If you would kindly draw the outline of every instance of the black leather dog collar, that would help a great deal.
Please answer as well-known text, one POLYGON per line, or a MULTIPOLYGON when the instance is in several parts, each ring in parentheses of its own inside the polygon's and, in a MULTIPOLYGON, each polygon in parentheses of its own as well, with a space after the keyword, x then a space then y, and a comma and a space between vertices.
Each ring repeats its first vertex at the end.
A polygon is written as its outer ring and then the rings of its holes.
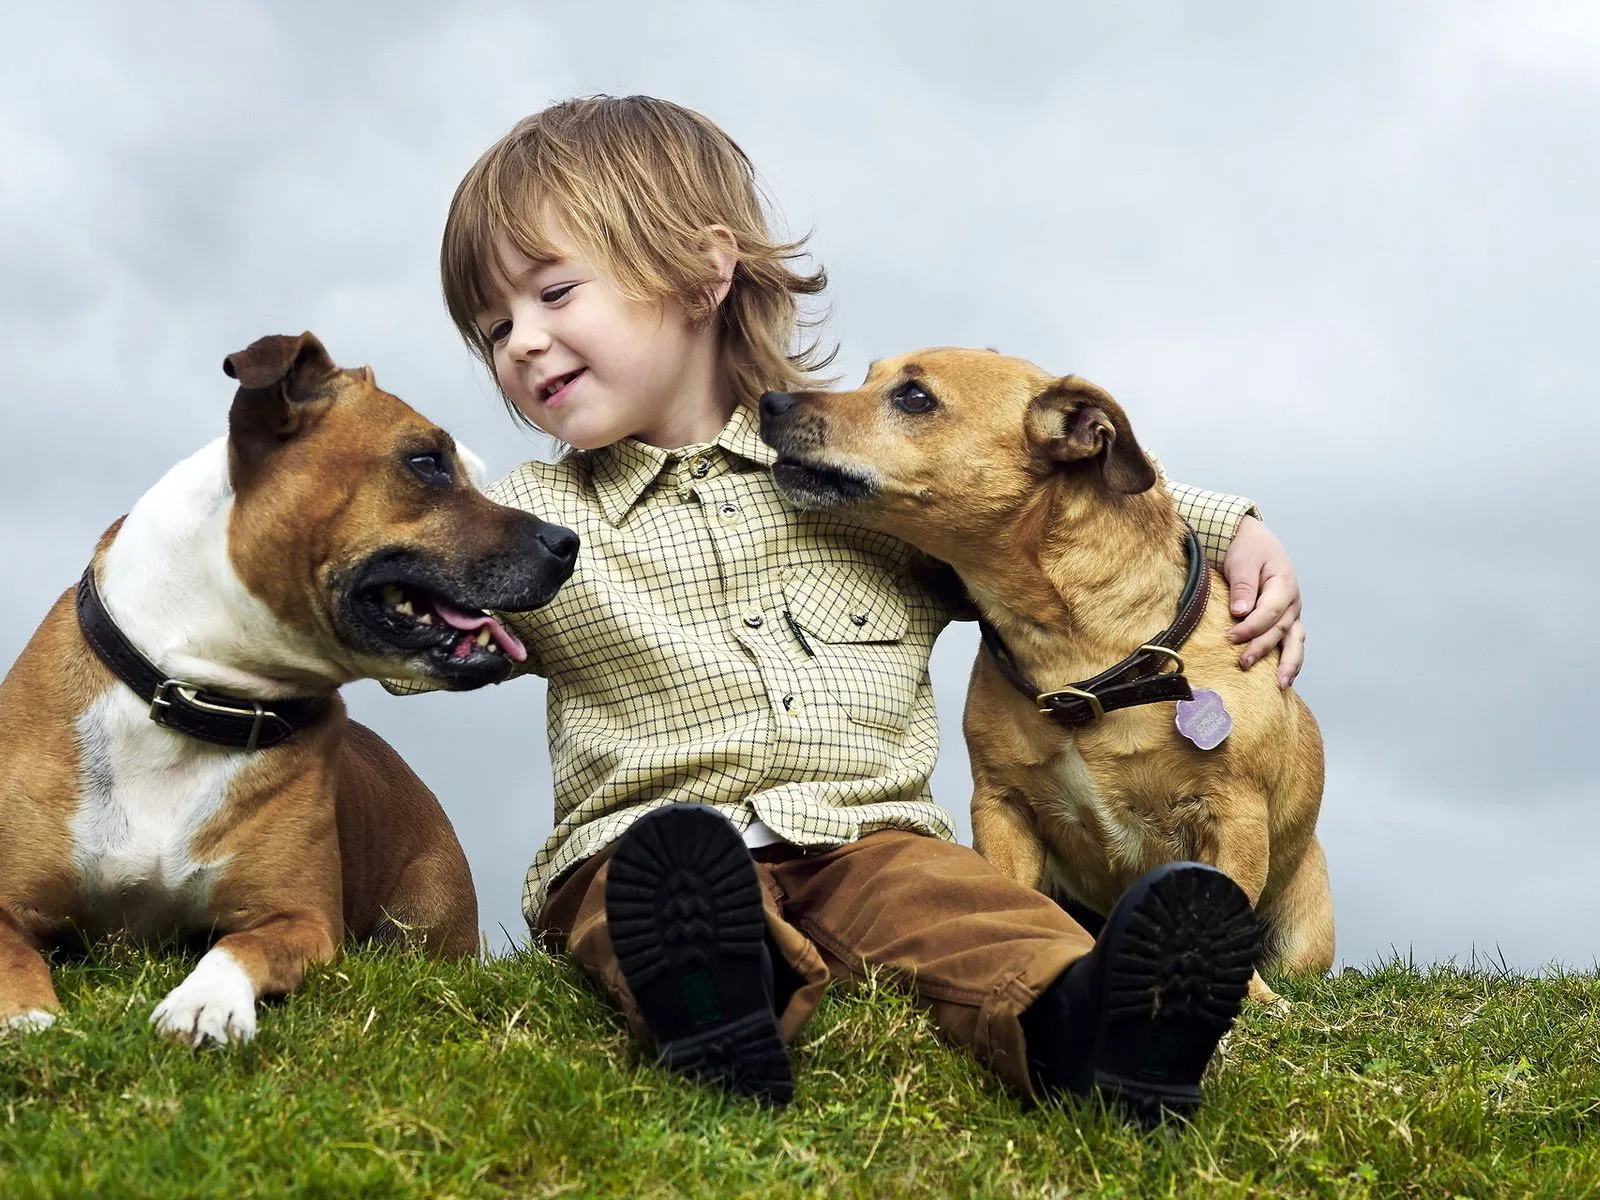
POLYGON ((205 691, 181 680, 165 677, 131 644, 107 611, 95 585, 92 564, 80 579, 76 594, 76 611, 81 631, 102 662, 148 705, 151 721, 201 741, 248 750, 264 749, 280 743, 321 716, 329 705, 326 697, 308 697, 264 702, 205 691))
POLYGON ((1177 652, 1198 624, 1209 598, 1210 576, 1197 535, 1191 527, 1186 532, 1185 542, 1189 570, 1173 624, 1114 666, 1088 680, 1043 693, 1021 671, 996 629, 983 617, 978 624, 985 645, 1004 678, 1036 703, 1040 713, 1070 728, 1090 724, 1111 710, 1161 701, 1193 699, 1192 690, 1184 674, 1183 660, 1177 652), (1160 668, 1169 661, 1175 664, 1175 671, 1161 673, 1160 668))

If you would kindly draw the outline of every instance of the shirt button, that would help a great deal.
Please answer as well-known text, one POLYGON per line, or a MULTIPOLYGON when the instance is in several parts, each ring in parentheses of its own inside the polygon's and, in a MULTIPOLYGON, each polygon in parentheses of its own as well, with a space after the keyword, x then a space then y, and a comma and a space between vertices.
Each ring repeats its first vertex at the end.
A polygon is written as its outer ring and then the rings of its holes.
POLYGON ((757 629, 762 627, 765 622, 764 616, 759 613, 752 613, 745 616, 743 619, 745 625, 752 629, 757 629))
POLYGON ((866 625, 868 618, 868 614, 864 611, 851 613, 849 618, 853 624, 859 627, 866 625))
POLYGON ((801 697, 797 694, 791 693, 782 696, 782 705, 786 714, 793 716, 800 714, 803 708, 801 697))
POLYGON ((705 478, 710 470, 710 462, 703 457, 698 456, 690 461, 690 473, 693 478, 700 479, 705 478))

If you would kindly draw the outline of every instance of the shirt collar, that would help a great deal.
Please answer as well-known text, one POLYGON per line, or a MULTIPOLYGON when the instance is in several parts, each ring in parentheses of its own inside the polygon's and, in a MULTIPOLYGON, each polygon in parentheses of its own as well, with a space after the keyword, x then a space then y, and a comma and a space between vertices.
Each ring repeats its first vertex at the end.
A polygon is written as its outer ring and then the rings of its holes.
POLYGON ((747 404, 740 404, 736 408, 716 440, 715 445, 762 468, 770 468, 777 458, 777 452, 761 440, 759 433, 759 419, 754 409, 747 404))
MULTIPOLYGON (((668 451, 630 437, 608 446, 582 453, 588 462, 599 503, 608 520, 617 525, 670 462, 708 450, 706 445, 688 446, 668 451)), ((760 468, 771 467, 777 453, 760 440, 757 416, 748 405, 740 404, 735 409, 712 445, 760 468)))

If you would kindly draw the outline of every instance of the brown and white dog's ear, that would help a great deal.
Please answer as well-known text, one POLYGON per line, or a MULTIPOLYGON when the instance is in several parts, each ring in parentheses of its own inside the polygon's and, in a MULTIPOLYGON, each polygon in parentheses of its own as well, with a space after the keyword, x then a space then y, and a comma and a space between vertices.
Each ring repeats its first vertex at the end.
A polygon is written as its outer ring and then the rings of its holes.
POLYGON ((245 349, 229 355, 224 359, 223 368, 226 375, 239 381, 242 390, 259 390, 282 387, 288 398, 298 400, 309 398, 305 391, 337 370, 319 339, 308 331, 297 336, 271 335, 258 339, 245 349))
POLYGON ((1158 479, 1156 471, 1136 441, 1123 409, 1107 392, 1088 381, 1069 375, 1055 381, 1031 401, 1026 419, 1028 435, 1038 451, 1055 462, 1072 463, 1098 459, 1103 480, 1113 490, 1128 495, 1148 490, 1158 479))
POLYGON ((327 382, 339 372, 321 342, 309 331, 297 336, 273 335, 259 339, 246 348, 224 358, 224 373, 240 382, 229 413, 229 431, 235 472, 299 433, 322 406, 312 403, 328 396, 327 382))

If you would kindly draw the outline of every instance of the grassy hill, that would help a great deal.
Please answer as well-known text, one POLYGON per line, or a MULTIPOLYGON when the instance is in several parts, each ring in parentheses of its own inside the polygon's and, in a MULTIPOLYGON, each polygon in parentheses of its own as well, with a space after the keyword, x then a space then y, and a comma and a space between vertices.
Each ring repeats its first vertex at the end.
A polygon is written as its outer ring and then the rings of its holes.
POLYGON ((257 1040, 242 1049, 195 1053, 161 1042, 146 1025, 149 1010, 193 961, 118 948, 57 972, 67 1016, 50 1032, 0 1037, 0 1196, 500 1196, 1297 1196, 1600 1195, 1600 980, 1585 974, 1542 979, 1399 964, 1281 988, 1295 1003, 1286 1018, 1253 1011, 1242 1020, 1210 1082, 1211 1102, 1191 1127, 1139 1135, 1090 1104, 1024 1110, 964 1053, 945 1045, 906 998, 883 988, 828 1000, 795 1049, 799 1084, 792 1108, 775 1114, 669 1076, 644 1061, 609 1008, 569 963, 531 952, 476 966, 440 967, 403 954, 361 953, 318 971, 289 1003, 264 1007, 257 1040))

